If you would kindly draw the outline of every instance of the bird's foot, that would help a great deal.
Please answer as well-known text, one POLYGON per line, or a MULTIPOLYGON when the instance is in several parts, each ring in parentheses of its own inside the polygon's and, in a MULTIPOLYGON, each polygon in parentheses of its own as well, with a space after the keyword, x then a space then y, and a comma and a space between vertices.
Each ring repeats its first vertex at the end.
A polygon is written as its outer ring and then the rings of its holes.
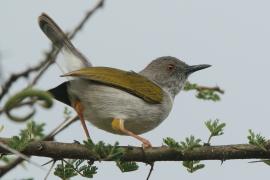
POLYGON ((143 149, 150 148, 152 147, 152 145, 150 141, 146 139, 143 138, 142 140, 141 138, 141 142, 144 143, 142 145, 143 149))
POLYGON ((143 149, 152 147, 151 142, 146 139, 126 129, 125 130, 124 121, 123 119, 114 118, 112 121, 112 128, 121 132, 124 134, 131 136, 135 138, 143 143, 142 145, 143 149))

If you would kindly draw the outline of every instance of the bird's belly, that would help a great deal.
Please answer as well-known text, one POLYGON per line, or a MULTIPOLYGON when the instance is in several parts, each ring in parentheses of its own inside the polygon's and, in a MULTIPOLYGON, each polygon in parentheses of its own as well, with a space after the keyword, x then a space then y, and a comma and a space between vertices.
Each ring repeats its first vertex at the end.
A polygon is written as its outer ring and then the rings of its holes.
POLYGON ((172 105, 172 101, 166 93, 161 104, 151 104, 146 102, 142 99, 131 94, 125 91, 104 85, 93 83, 89 83, 85 83, 83 88, 87 88, 87 91, 82 91, 87 93, 81 95, 81 91, 72 92, 76 94, 79 93, 80 100, 84 107, 88 107, 84 111, 84 115, 85 119, 89 121, 97 127, 106 131, 118 134, 122 134, 121 132, 113 129, 112 126, 112 120, 115 118, 123 119, 125 128, 137 134, 141 134, 151 130, 158 126, 168 115, 171 109, 172 105))

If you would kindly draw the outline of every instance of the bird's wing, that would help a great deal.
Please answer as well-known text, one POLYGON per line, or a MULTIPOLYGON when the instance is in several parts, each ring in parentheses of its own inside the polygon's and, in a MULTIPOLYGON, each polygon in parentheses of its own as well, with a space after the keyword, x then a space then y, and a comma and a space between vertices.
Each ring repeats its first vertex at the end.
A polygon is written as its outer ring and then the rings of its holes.
POLYGON ((45 34, 53 43, 57 48, 61 49, 61 52, 64 54, 65 58, 63 62, 60 61, 58 57, 57 62, 57 63, 60 69, 65 73, 79 69, 86 67, 91 66, 91 64, 84 55, 79 52, 74 46, 66 35, 63 31, 47 14, 43 13, 39 16, 38 21, 39 25, 41 29, 45 34))
POLYGON ((143 99, 147 102, 155 104, 158 104, 162 102, 163 94, 163 90, 157 85, 156 84, 145 77, 141 75, 134 72, 130 72, 108 67, 87 67, 89 68, 85 68, 62 75, 65 76, 69 76, 82 78, 97 82, 111 86, 124 90, 143 99))

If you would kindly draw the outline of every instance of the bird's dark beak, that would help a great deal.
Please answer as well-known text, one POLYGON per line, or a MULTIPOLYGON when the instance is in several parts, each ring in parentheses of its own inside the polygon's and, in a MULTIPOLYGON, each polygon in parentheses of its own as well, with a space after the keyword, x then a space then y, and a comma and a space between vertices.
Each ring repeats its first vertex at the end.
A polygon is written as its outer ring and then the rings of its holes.
POLYGON ((203 65, 196 65, 188 66, 185 70, 186 74, 188 75, 200 70, 210 67, 212 65, 205 64, 201 64, 203 65))

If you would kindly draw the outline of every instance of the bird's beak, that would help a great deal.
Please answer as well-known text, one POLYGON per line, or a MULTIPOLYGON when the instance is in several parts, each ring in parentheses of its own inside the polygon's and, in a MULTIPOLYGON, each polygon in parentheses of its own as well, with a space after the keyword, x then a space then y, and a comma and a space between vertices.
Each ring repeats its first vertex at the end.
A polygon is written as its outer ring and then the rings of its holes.
POLYGON ((210 67, 212 65, 205 64, 201 64, 203 65, 196 65, 188 66, 185 70, 186 74, 188 75, 200 70, 210 67))

